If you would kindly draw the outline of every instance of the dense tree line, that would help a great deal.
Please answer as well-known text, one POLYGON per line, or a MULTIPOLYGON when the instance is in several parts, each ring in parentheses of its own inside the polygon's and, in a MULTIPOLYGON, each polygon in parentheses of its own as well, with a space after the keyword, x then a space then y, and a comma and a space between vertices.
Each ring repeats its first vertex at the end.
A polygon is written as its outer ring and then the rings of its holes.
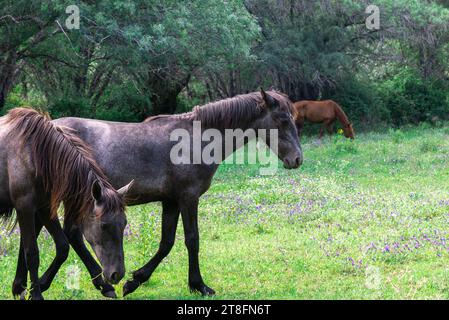
POLYGON ((366 26, 368 0, 186 0, 146 0, 70 1, 2 0, 0 7, 0 113, 20 104, 30 104, 46 109, 54 116, 72 115, 126 121, 139 121, 152 114, 182 112, 205 102, 255 90, 260 86, 276 88, 288 94, 292 100, 332 98, 339 101, 360 126, 381 123, 398 125, 423 121, 435 121, 449 117, 449 3, 443 0, 376 0, 380 10, 380 28, 371 29, 366 26), (80 29, 70 29, 65 21, 72 15, 65 9, 74 3, 80 10, 80 29))

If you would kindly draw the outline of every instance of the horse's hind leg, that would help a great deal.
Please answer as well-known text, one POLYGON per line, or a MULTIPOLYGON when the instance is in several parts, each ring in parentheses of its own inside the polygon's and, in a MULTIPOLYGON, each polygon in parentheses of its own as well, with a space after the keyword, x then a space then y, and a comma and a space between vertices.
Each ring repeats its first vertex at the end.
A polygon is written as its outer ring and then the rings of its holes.
POLYGON ((115 290, 110 284, 106 284, 102 276, 102 269, 95 260, 85 245, 82 234, 79 228, 76 226, 66 222, 64 225, 64 232, 68 239, 70 244, 82 261, 86 267, 92 279, 93 285, 99 290, 101 290, 102 295, 109 298, 116 298, 115 290))
MULTIPOLYGON (((26 292, 27 280, 27 275, 28 275, 25 257, 22 240, 21 238, 20 245, 18 259, 15 277, 12 288, 12 293, 14 297, 19 297, 19 296, 23 298, 23 294, 26 292)), ((35 219, 35 225, 36 223, 35 230, 36 236, 37 238, 42 228, 42 224, 39 219, 35 219)))
POLYGON ((39 263, 39 251, 37 241, 37 236, 35 230, 35 216, 36 210, 34 204, 29 196, 23 196, 16 204, 17 215, 21 233, 21 241, 23 245, 25 259, 26 261, 26 267, 30 274, 31 284, 31 298, 34 300, 42 300, 43 298, 40 288, 38 273, 39 263))
POLYGON ((42 292, 46 291, 50 286, 53 280, 61 266, 67 259, 70 247, 68 240, 60 224, 59 220, 57 218, 48 220, 45 224, 46 228, 52 237, 55 243, 56 249, 56 256, 47 270, 40 279, 40 283, 42 292))
MULTIPOLYGON (((60 224, 58 219, 51 219, 44 225, 54 240, 56 247, 56 256, 49 268, 39 280, 41 291, 42 292, 46 291, 50 286, 60 267, 67 258, 69 250, 69 244, 60 224)), ((25 257, 22 243, 20 244, 19 256, 15 278, 12 291, 14 296, 20 296, 23 298, 26 291, 27 273, 25 257)), ((35 227, 36 237, 38 237, 43 225, 40 218, 35 219, 36 226, 35 227)))
POLYGON ((327 131, 330 137, 331 136, 332 136, 334 132, 334 120, 333 120, 326 124, 327 131))
POLYGON ((20 245, 18 258, 15 277, 13 282, 12 289, 12 293, 14 298, 19 297, 21 297, 23 292, 26 291, 27 281, 27 270, 22 241, 22 239, 20 239, 20 245))
POLYGON ((123 294, 126 295, 133 292, 143 283, 147 281, 160 263, 169 253, 174 245, 176 232, 179 216, 179 209, 177 204, 175 203, 164 201, 162 204, 163 208, 162 221, 162 233, 160 245, 158 250, 154 257, 145 265, 141 268, 133 273, 133 279, 125 283, 123 290, 123 294))
POLYGON ((324 125, 320 128, 319 139, 321 140, 324 134, 324 129, 325 125, 324 125))

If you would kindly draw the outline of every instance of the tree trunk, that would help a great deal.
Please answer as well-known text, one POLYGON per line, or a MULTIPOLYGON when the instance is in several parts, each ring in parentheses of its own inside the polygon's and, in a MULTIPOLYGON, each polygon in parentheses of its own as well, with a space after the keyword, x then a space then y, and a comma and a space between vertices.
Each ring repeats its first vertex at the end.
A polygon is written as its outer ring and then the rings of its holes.
POLYGON ((2 113, 4 112, 2 112, 6 102, 6 98, 3 92, 0 92, 0 116, 2 113))
POLYGON ((177 97, 190 81, 191 75, 189 74, 182 79, 174 83, 172 79, 166 80, 159 78, 155 79, 154 77, 150 78, 148 85, 148 89, 151 94, 152 110, 152 115, 165 114, 172 114, 176 112, 177 108, 177 97))
POLYGON ((15 51, 9 53, 7 57, 1 62, 0 67, 0 114, 5 106, 7 97, 11 89, 15 79, 18 73, 17 59, 17 55, 15 51))
POLYGON ((176 112, 177 106, 177 97, 180 91, 171 90, 167 91, 157 94, 153 94, 151 98, 152 106, 152 112, 154 115, 161 114, 172 114, 176 112))

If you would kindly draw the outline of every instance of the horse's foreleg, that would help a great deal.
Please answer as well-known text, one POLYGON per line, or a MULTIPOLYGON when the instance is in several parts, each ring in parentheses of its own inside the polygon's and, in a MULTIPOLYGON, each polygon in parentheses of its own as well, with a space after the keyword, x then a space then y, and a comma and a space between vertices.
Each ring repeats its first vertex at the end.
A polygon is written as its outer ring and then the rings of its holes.
POLYGON ((18 297, 22 296, 22 292, 26 291, 27 281, 27 273, 28 275, 26 264, 23 246, 22 237, 20 237, 20 245, 18 258, 15 277, 13 282, 12 289, 12 293, 15 298, 18 297))
POLYGON ((110 284, 106 284, 102 276, 102 269, 94 259, 85 245, 81 231, 78 227, 68 223, 64 223, 64 232, 68 239, 70 244, 82 261, 86 267, 92 279, 93 285, 99 290, 101 290, 102 295, 109 298, 116 298, 115 290, 110 284))
POLYGON ((35 229, 35 215, 36 211, 32 201, 29 197, 25 196, 16 206, 18 220, 21 233, 21 240, 23 247, 24 255, 27 269, 30 273, 31 287, 31 299, 36 300, 42 300, 43 298, 40 288, 38 273, 39 265, 39 251, 37 241, 37 237, 35 229))
MULTIPOLYGON (((22 240, 22 236, 21 238, 19 252, 17 265, 16 272, 12 287, 12 293, 14 297, 23 297, 26 292, 27 280, 28 272, 27 268, 22 240)), ((43 226, 39 219, 35 219, 35 232, 37 238, 43 226)))
POLYGON ((334 121, 330 121, 326 126, 328 134, 330 135, 328 136, 332 136, 334 131, 334 121))
POLYGON ((185 244, 188 250, 189 260, 189 287, 192 292, 199 292, 203 295, 214 295, 215 291, 207 286, 204 282, 201 275, 199 263, 199 240, 198 217, 198 199, 190 199, 181 204, 180 205, 181 212, 184 228, 185 240, 185 244))
POLYGON ((40 279, 40 283, 42 292, 46 291, 50 286, 53 280, 61 266, 67 259, 69 252, 70 246, 67 238, 63 231, 63 230, 58 219, 52 219, 45 223, 46 228, 52 237, 54 241, 56 248, 56 256, 47 270, 44 274, 40 279))
POLYGON ((324 129, 325 125, 323 125, 320 130, 319 139, 321 140, 324 134, 324 129))
POLYGON ((179 215, 179 209, 176 203, 165 201, 162 204, 163 208, 162 221, 162 233, 160 245, 158 251, 150 261, 141 268, 133 273, 133 279, 126 282, 123 289, 123 294, 125 296, 133 292, 143 283, 147 281, 160 263, 170 252, 175 242, 175 238, 179 215))

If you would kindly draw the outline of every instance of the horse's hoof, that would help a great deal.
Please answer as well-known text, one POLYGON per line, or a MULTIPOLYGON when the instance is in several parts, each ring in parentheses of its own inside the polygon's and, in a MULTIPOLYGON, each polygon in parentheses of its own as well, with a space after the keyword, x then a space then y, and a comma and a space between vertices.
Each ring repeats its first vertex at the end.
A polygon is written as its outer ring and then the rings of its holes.
POLYGON ((206 286, 203 286, 205 287, 201 290, 201 294, 204 296, 214 296, 216 293, 214 289, 213 291, 213 289, 206 286))
POLYGON ((109 284, 107 284, 103 282, 100 286, 99 284, 99 288, 101 288, 101 292, 103 296, 109 298, 113 298, 113 299, 117 298, 117 296, 115 292, 115 290, 113 286, 109 284))
POLYGON ((199 293, 203 296, 211 296, 215 295, 215 291, 211 288, 204 284, 200 284, 198 285, 190 285, 190 291, 194 293, 199 293))
POLYGON ((12 292, 14 299, 20 298, 21 300, 22 296, 22 295, 26 295, 26 289, 25 289, 21 286, 13 286, 12 292))
POLYGON ((29 295, 27 289, 24 295, 23 300, 25 300, 28 298, 31 300, 44 300, 44 298, 40 289, 40 288, 37 289, 33 288, 29 291, 29 295))
POLYGON ((110 291, 104 292, 102 292, 102 295, 107 298, 116 299, 117 297, 117 296, 114 290, 110 291))
POLYGON ((133 279, 126 282, 123 287, 123 296, 127 296, 129 294, 133 292, 139 287, 140 283, 137 281, 133 279))
POLYGON ((14 298, 15 299, 20 298, 25 291, 26 294, 26 285, 24 285, 19 281, 14 281, 13 285, 12 286, 12 294, 14 298))
POLYGON ((32 295, 31 300, 44 300, 43 296, 41 295, 43 294, 34 294, 36 295, 32 295))
POLYGON ((27 298, 28 293, 27 290, 23 290, 21 294, 20 295, 20 300, 25 301, 23 300, 27 300, 28 296, 27 298))

